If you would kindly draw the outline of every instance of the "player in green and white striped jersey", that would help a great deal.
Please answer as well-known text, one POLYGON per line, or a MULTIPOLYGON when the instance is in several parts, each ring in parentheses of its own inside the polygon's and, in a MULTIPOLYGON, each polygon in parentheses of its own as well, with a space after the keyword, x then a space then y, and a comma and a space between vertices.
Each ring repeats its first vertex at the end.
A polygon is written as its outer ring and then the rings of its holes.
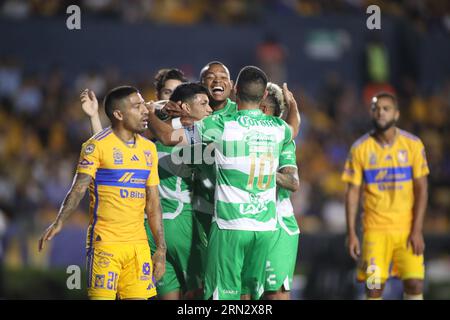
MULTIPOLYGON (((277 183, 278 187, 277 194, 277 215, 279 227, 273 238, 273 244, 270 250, 267 258, 265 292, 265 299, 281 299, 286 300, 290 299, 290 293, 297 256, 299 235, 300 231, 295 217, 294 212, 290 198, 291 192, 298 190, 299 186, 298 170, 296 162, 296 147, 293 140, 290 144, 285 145, 281 153, 280 161, 277 174, 277 183)), ((283 116, 282 111, 286 110, 286 104, 296 104, 295 100, 287 88, 281 89, 277 84, 269 83, 267 87, 268 94, 261 104, 261 109, 266 115, 283 116)))
MULTIPOLYGON (((194 234, 192 198, 193 184, 193 170, 191 166, 182 164, 180 160, 183 156, 183 147, 167 146, 158 141, 156 145, 158 151, 160 184, 159 188, 167 248, 166 272, 162 278, 156 283, 159 296, 165 299, 180 299, 183 293, 200 289, 202 284, 201 277, 198 272, 201 268, 199 253, 195 246, 197 242, 193 238, 194 234)), ((181 105, 194 120, 199 120, 210 114, 212 110, 209 106, 208 92, 203 86, 193 83, 184 83, 175 88, 170 98, 171 101, 182 101, 181 105)), ((149 237, 152 247, 154 246, 152 237, 149 237)))
MULTIPOLYGON (((267 80, 262 71, 254 67, 247 67, 242 70, 236 87, 239 110, 235 115, 213 115, 196 124, 194 128, 187 131, 191 143, 203 142, 213 144, 215 151, 214 159, 216 164, 215 222, 212 227, 208 249, 205 298, 228 299, 239 299, 243 287, 249 288, 253 298, 259 298, 263 291, 266 256, 270 243, 271 236, 277 225, 275 209, 275 177, 281 146, 292 139, 291 129, 282 119, 264 116, 258 107, 265 92, 267 80)), ((156 136, 166 144, 176 143, 180 140, 173 138, 173 130, 150 113, 149 122, 156 136)), ((291 123, 295 124, 294 133, 298 132, 299 117, 297 109, 288 116, 291 123)))

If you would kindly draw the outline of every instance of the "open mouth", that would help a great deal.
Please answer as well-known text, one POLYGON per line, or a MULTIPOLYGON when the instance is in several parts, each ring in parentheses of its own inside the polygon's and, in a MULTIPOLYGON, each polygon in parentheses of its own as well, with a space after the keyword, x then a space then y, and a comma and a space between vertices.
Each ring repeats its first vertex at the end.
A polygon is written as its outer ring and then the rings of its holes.
POLYGON ((217 94, 223 94, 224 92, 224 88, 221 86, 216 86, 211 89, 212 94, 216 95, 217 94))

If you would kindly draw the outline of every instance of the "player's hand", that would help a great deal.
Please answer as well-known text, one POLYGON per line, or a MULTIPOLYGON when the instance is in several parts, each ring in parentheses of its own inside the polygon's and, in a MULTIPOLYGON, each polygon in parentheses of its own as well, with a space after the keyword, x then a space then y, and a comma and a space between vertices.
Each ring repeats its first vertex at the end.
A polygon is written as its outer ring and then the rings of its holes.
POLYGON ((83 111, 90 117, 98 116, 98 109, 99 107, 97 99, 95 94, 92 90, 86 89, 80 94, 81 103, 83 111))
POLYGON ((41 237, 39 241, 38 247, 39 253, 44 248, 46 240, 47 241, 48 241, 52 240, 55 235, 56 235, 61 231, 62 227, 62 222, 55 221, 55 222, 50 225, 45 231, 41 237))
POLYGON ((289 90, 286 83, 283 83, 282 91, 287 105, 289 109, 293 108, 297 108, 297 103, 292 92, 289 90))
POLYGON ((184 127, 189 127, 193 126, 194 122, 194 120, 190 117, 181 117, 180 119, 181 123, 183 126, 184 127))
POLYGON ((357 235, 353 234, 350 234, 347 238, 347 245, 349 253, 352 258, 357 261, 359 259, 360 253, 360 243, 358 238, 357 235))
POLYGON ((407 241, 407 247, 408 249, 410 245, 411 246, 414 254, 418 256, 422 255, 424 253, 425 245, 423 236, 422 232, 416 232, 414 231, 410 233, 410 234, 407 241))
POLYGON ((153 272, 155 279, 158 280, 164 275, 165 271, 166 256, 166 252, 165 249, 157 249, 152 257, 153 267, 154 267, 153 272))
POLYGON ((162 109, 165 113, 174 118, 179 117, 187 117, 190 115, 181 107, 182 103, 181 101, 176 102, 170 101, 168 101, 164 107, 162 109))
POLYGON ((145 102, 145 106, 146 106, 149 112, 154 113, 156 108, 154 102, 155 101, 150 100, 152 101, 145 102))

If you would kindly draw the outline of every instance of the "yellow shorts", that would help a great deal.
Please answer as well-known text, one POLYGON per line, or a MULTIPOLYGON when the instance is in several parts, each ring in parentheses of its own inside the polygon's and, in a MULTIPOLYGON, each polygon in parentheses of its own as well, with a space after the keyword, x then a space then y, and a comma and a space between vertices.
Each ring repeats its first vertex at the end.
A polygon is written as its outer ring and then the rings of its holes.
POLYGON ((147 242, 129 244, 123 243, 118 243, 96 244, 92 249, 88 249, 87 254, 88 286, 88 294, 89 298, 116 299, 116 294, 118 299, 147 299, 156 295, 156 291, 155 282, 153 276, 153 267, 151 257, 150 248, 147 242))
POLYGON ((366 231, 363 236, 362 252, 361 259, 358 266, 358 281, 373 281, 383 283, 388 279, 390 274, 399 277, 403 280, 410 279, 424 279, 424 259, 423 255, 418 256, 413 254, 411 246, 407 247, 408 232, 390 232, 366 231), (391 262, 393 265, 392 272, 390 273, 391 262))

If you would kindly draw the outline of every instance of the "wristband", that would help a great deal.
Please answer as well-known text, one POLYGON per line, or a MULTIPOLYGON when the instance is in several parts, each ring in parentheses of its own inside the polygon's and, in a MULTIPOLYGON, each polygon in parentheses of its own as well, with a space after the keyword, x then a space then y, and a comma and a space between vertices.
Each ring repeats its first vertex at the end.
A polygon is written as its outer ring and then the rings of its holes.
POLYGON ((180 129, 184 127, 183 126, 179 117, 178 118, 174 118, 171 123, 174 130, 180 129))

